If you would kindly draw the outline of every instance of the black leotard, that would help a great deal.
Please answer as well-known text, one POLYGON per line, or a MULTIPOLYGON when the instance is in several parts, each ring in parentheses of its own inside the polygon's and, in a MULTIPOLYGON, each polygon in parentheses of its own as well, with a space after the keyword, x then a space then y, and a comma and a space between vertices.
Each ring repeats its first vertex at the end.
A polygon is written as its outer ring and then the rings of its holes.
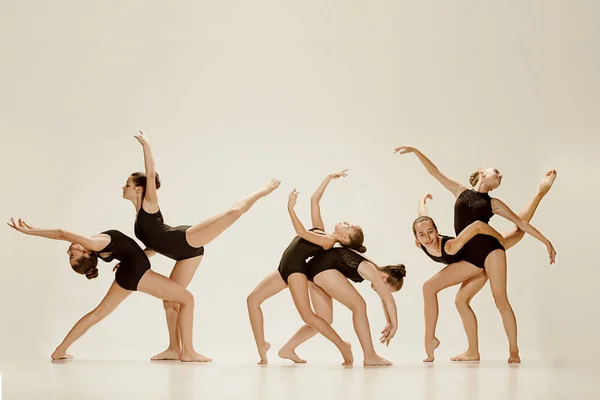
POLYGON ((134 230, 136 237, 141 241, 149 248, 167 257, 178 261, 200 256, 204 254, 204 247, 193 247, 187 243, 186 232, 190 225, 184 225, 173 227, 165 224, 161 211, 151 214, 145 211, 142 207, 138 213, 135 223, 134 230))
POLYGON ((353 251, 345 248, 333 248, 322 253, 312 258, 307 265, 307 278, 312 281, 319 273, 329 270, 337 270, 343 274, 348 279, 358 283, 362 282, 364 279, 358 272, 358 267, 365 259, 353 251))
MULTIPOLYGON (((466 189, 458 197, 455 203, 454 212, 454 226, 456 235, 460 234, 467 226, 476 221, 481 221, 487 224, 493 215, 491 203, 491 196, 487 193, 482 193, 471 189, 466 189)), ((478 234, 465 244, 461 250, 462 255, 464 260, 478 267, 483 269, 487 256, 492 252, 498 249, 504 249, 498 240, 490 235, 478 234)))
MULTIPOLYGON (((322 246, 318 245, 296 236, 284 252, 281 259, 278 269, 284 281, 287 283, 289 276, 294 273, 301 273, 307 276, 307 259, 325 251, 322 246)), ((313 228, 309 230, 318 233, 324 232, 317 228, 313 228)))
POLYGON ((136 291, 139 282, 143 276, 150 268, 150 263, 148 258, 144 252, 136 242, 131 238, 117 230, 109 230, 101 233, 110 236, 111 240, 109 244, 102 250, 98 252, 98 257, 105 262, 110 262, 116 259, 120 261, 120 265, 115 274, 115 279, 118 285, 124 289, 132 291, 136 291))
POLYGON ((451 255, 445 252, 445 245, 448 240, 455 239, 452 237, 441 235, 441 256, 435 256, 428 252, 428 250, 421 244, 421 249, 434 261, 448 265, 454 263, 464 260, 462 253, 462 248, 457 254, 451 255))

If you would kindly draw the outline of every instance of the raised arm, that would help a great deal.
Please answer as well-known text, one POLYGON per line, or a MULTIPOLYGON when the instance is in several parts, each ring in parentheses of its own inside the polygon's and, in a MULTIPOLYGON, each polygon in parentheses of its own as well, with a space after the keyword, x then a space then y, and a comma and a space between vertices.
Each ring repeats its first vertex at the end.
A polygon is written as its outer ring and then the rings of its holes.
POLYGON ((392 294, 381 273, 377 267, 372 263, 368 261, 362 261, 359 265, 358 270, 361 276, 372 283, 372 286, 381 299, 388 326, 386 326, 382 332, 381 342, 389 346, 389 343, 396 333, 398 328, 397 309, 395 301, 392 294))
POLYGON ((152 154, 151 148, 147 138, 141 130, 139 134, 134 136, 143 147, 144 160, 146 177, 146 187, 143 200, 148 202, 153 205, 158 205, 158 197, 156 185, 156 173, 154 161, 152 154))
POLYGON ((427 198, 428 199, 432 199, 432 195, 430 194, 426 194, 426 195, 422 197, 419 201, 418 206, 418 216, 420 217, 424 216, 428 216, 428 211, 426 205, 427 198))
POLYGON ((8 224, 10 227, 22 233, 33 236, 37 236, 55 240, 65 241, 82 245, 85 248, 92 251, 100 251, 106 247, 110 243, 110 239, 108 237, 98 236, 89 237, 80 235, 61 229, 42 229, 36 228, 26 223, 21 219, 15 221, 12 217, 11 220, 8 224))
POLYGON ((346 171, 348 170, 346 169, 342 171, 337 173, 329 174, 324 180, 314 193, 311 198, 311 220, 313 228, 325 229, 320 210, 320 201, 324 193, 324 192, 331 180, 336 179, 347 176, 346 171))
POLYGON ((303 225, 296 214, 294 208, 293 208, 296 202, 298 192, 294 189, 289 195, 288 204, 288 211, 293 225, 297 235, 306 240, 317 245, 322 246, 326 250, 331 249, 335 244, 335 240, 329 236, 315 233, 307 230, 303 225))
POLYGON ((462 192, 467 189, 466 187, 444 175, 430 160, 417 149, 409 146, 401 146, 394 149, 394 152, 402 154, 413 153, 417 156, 428 172, 432 176, 457 197, 462 192))
POLYGON ((508 206, 498 199, 492 197, 492 209, 493 213, 501 216, 514 223, 522 231, 529 234, 537 239, 545 245, 546 245, 549 255, 550 260, 550 264, 554 264, 555 260, 556 252, 550 241, 541 234, 538 230, 515 214, 508 206))
POLYGON ((456 254, 465 244, 478 234, 482 234, 492 236, 499 240, 504 248, 505 244, 504 237, 488 224, 480 221, 475 221, 466 227, 455 239, 451 239, 446 242, 444 250, 449 254, 452 255, 456 254))

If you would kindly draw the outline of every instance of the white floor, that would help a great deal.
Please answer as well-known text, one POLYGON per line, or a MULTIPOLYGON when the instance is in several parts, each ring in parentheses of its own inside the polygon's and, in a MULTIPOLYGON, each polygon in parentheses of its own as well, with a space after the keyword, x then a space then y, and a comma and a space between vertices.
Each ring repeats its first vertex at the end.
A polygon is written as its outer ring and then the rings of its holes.
POLYGON ((600 368, 592 365, 576 365, 563 361, 528 361, 518 366, 509 366, 503 361, 484 361, 480 363, 453 364, 448 361, 436 361, 435 365, 416 362, 398 363, 390 368, 366 369, 359 365, 349 370, 333 364, 316 363, 299 366, 279 363, 264 367, 248 364, 218 363, 195 365, 172 362, 80 360, 54 363, 44 360, 1 363, 3 399, 148 399, 281 399, 292 400, 345 399, 486 399, 600 399, 600 368))

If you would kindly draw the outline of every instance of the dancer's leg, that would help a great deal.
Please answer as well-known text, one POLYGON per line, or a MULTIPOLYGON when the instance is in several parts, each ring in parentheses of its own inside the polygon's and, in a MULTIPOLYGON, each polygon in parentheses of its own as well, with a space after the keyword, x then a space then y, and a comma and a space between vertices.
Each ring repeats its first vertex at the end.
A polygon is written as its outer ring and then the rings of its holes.
POLYGON ((486 273, 484 272, 464 281, 455 298, 455 305, 461 317, 462 321, 468 341, 468 350, 457 356, 451 358, 452 361, 479 361, 480 357, 478 345, 478 333, 477 318, 470 305, 472 298, 481 290, 488 280, 486 273))
POLYGON ((275 295, 287 287, 285 282, 277 269, 262 280, 247 298, 247 304, 251 326, 259 354, 260 358, 259 365, 264 365, 268 364, 267 353, 270 347, 269 343, 265 341, 264 328, 264 322, 263 315, 260 305, 267 299, 275 295))

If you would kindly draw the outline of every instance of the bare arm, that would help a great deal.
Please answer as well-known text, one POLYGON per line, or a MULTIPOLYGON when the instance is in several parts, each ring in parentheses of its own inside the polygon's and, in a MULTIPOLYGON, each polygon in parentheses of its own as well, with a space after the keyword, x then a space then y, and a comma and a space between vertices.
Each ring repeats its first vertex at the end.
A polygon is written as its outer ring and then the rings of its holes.
POLYGON ((148 202, 153 205, 158 205, 158 197, 156 185, 156 173, 154 161, 150 145, 147 139, 141 130, 140 134, 135 136, 135 137, 142 146, 143 148, 144 159, 146 178, 146 187, 144 196, 143 200, 148 202))
POLYGON ((368 261, 364 261, 359 264, 358 270, 361 276, 372 283, 374 289, 381 299, 387 321, 390 326, 389 330, 384 329, 385 334, 382 338, 382 343, 386 343, 387 346, 395 334, 398 328, 397 309, 395 301, 392 294, 381 273, 377 267, 372 263, 368 261))
POLYGON ((445 250, 447 254, 454 255, 469 241, 478 234, 482 234, 492 236, 499 240, 500 243, 504 246, 504 237, 488 224, 480 221, 475 221, 469 225, 454 239, 448 240, 445 244, 445 250))
POLYGON ((320 210, 320 201, 323 195, 325 190, 329 184, 333 179, 337 179, 341 177, 345 177, 347 169, 340 172, 331 174, 328 175, 314 193, 311 198, 311 220, 313 228, 325 229, 320 210))
POLYGON ((492 209, 493 213, 501 216, 514 223, 522 231, 529 234, 537 239, 547 247, 549 254, 551 264, 553 264, 555 259, 556 253, 550 241, 546 238, 534 227, 514 213, 508 206, 498 199, 494 198, 492 200, 492 209))
POLYGON ((101 235, 89 237, 77 234, 61 229, 41 229, 32 227, 20 219, 16 222, 12 217, 11 222, 7 224, 14 229, 22 233, 33 236, 37 236, 55 240, 65 241, 80 244, 85 248, 92 251, 99 251, 105 248, 110 243, 110 239, 105 235, 101 235))
POLYGON ((335 244, 335 240, 327 235, 317 234, 313 232, 307 230, 303 225, 295 212, 294 207, 296 201, 297 193, 295 189, 289 196, 288 205, 288 211, 293 225, 296 232, 298 236, 310 242, 320 246, 327 250, 332 248, 335 244))
POLYGON ((424 216, 428 216, 428 211, 426 205, 427 199, 432 199, 432 195, 430 194, 426 194, 426 195, 422 197, 419 201, 418 206, 418 216, 420 217, 424 216))
POLYGON ((457 197, 462 192, 468 188, 455 181, 449 178, 445 175, 423 154, 417 149, 409 146, 402 146, 395 149, 395 152, 400 152, 400 154, 413 153, 417 156, 430 175, 432 176, 457 197))

